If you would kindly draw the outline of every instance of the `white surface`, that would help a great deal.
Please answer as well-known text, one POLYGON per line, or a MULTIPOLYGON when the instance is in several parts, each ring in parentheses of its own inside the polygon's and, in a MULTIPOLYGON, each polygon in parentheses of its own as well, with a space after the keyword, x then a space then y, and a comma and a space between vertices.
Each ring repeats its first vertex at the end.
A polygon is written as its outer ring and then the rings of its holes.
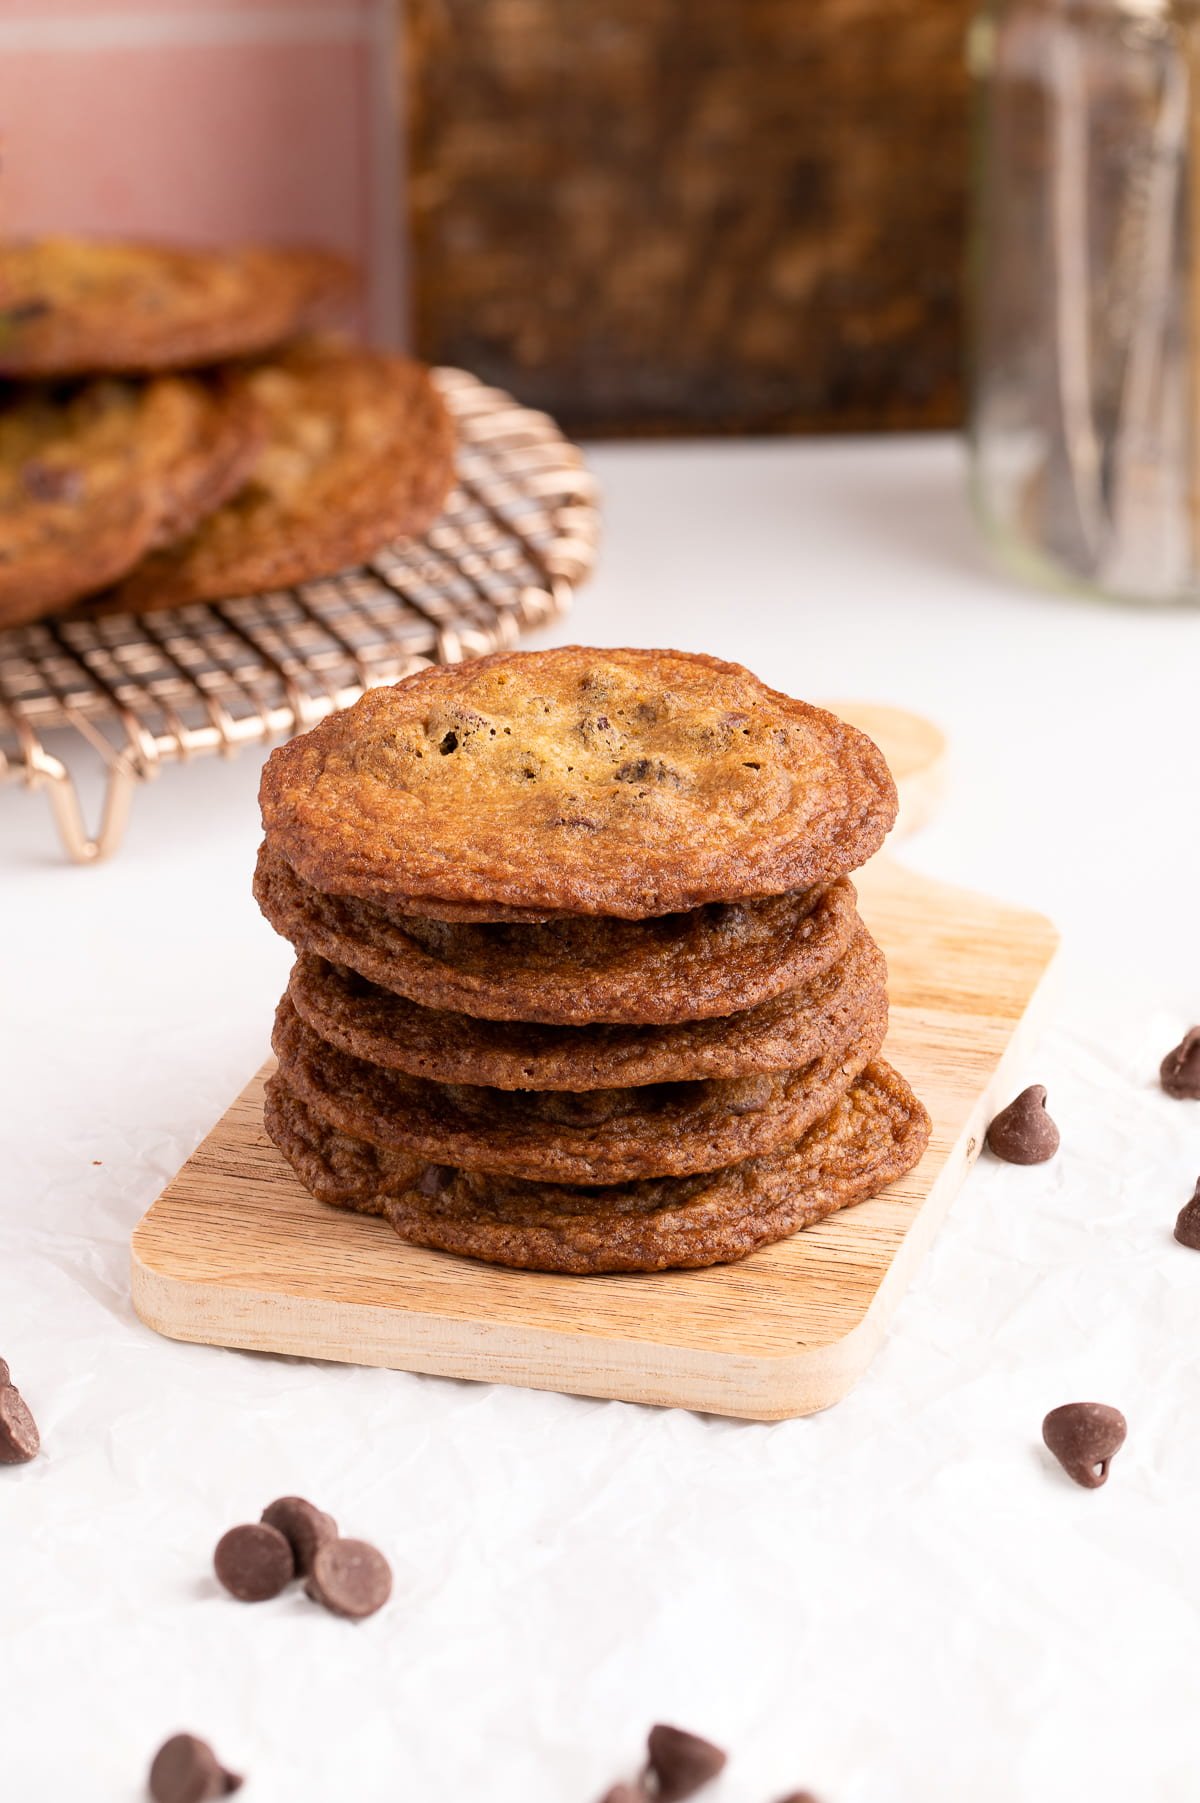
POLYGON ((964 513, 957 448, 946 441, 596 450, 609 507, 604 566, 562 639, 676 644, 732 655, 796 693, 884 699, 930 713, 951 737, 954 779, 940 820, 901 854, 934 873, 1046 909, 1066 936, 1055 1022, 1024 1076, 1048 1083, 1064 1151, 1046 1168, 977 1167, 863 1386, 828 1415, 773 1427, 170 1344, 139 1325, 127 1300, 127 1239, 139 1215, 260 1060, 288 959, 251 902, 257 760, 170 771, 137 801, 128 844, 107 868, 63 868, 40 799, 1 793, 5 1154, 0 1162, 0 1343, 44 1430, 44 1458, 0 1473, 0 1793, 8 1803, 132 1803, 158 1740, 186 1725, 247 1774, 252 1803, 590 1803, 636 1759, 650 1722, 673 1719, 723 1741, 735 1756, 711 1803, 764 1803, 801 1784, 833 1803, 1195 1803, 1195 1673, 1200 1667, 1200 1258, 1172 1242, 1173 1219, 1200 1170, 1200 1105, 1168 1101, 1153 1082, 1160 1055, 1200 1013, 1197 703, 1200 615, 1122 611, 1020 592, 981 568, 964 513), (288 1490, 307 1494, 394 1559, 395 1602, 358 1628, 325 1615, 301 1596, 245 1608, 217 1591, 208 1562, 219 1533, 288 1490), (1125 1409, 1131 1434, 1103 1491, 1076 1490, 1039 1449, 1042 1414, 1076 1397, 1125 1409))

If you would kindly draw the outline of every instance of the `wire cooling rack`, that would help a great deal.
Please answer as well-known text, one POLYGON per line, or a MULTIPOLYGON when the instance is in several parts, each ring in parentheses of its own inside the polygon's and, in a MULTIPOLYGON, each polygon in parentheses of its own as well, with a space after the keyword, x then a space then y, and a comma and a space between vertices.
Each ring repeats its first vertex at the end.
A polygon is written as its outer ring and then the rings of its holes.
POLYGON ((459 429, 457 481, 443 514, 422 540, 399 540, 362 567, 298 587, 142 616, 50 621, 0 632, 0 778, 47 794, 66 855, 78 862, 95 862, 119 846, 136 788, 168 765, 287 737, 356 700, 366 688, 396 680, 431 661, 452 662, 513 646, 522 632, 560 617, 593 567, 599 526, 595 490, 580 453, 549 419, 460 371, 442 368, 434 375, 459 429), (88 748, 104 762, 105 790, 96 833, 88 833, 70 763, 88 748))

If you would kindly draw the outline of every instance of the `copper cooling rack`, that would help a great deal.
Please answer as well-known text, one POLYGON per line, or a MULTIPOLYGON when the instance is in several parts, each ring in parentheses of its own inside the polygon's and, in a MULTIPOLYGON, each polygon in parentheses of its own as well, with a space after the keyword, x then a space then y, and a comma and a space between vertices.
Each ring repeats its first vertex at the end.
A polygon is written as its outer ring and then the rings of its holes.
POLYGON ((598 524, 594 486, 578 452, 547 418, 456 369, 435 372, 459 431, 457 484, 441 517, 421 541, 397 541, 365 566, 294 588, 146 616, 48 622, 0 633, 0 777, 47 794, 66 854, 81 863, 110 854, 120 842, 136 787, 168 765, 286 737, 352 702, 368 687, 391 681, 430 661, 452 662, 514 645, 521 632, 560 617, 594 563, 598 524), (75 756, 99 755, 106 787, 96 833, 88 833, 71 767, 75 756))

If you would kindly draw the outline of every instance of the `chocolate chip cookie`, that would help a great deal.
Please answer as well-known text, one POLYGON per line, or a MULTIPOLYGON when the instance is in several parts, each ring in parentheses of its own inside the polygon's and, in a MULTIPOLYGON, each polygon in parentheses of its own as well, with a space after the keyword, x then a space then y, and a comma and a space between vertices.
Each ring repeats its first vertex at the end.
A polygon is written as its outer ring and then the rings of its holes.
POLYGON ((139 613, 292 585, 332 574, 368 558, 397 537, 421 534, 440 512, 453 479, 455 431, 427 369, 406 358, 324 339, 305 341, 241 373, 234 380, 264 425, 265 442, 241 491, 189 535, 148 558, 92 610, 139 613))
POLYGON ((0 627, 39 619, 121 576, 156 546, 188 532, 243 484, 262 443, 261 423, 249 396, 236 385, 166 377, 141 384, 110 379, 60 389, 14 388, 0 402, 0 627))
POLYGON ((744 902, 826 885, 862 863, 876 850, 896 816, 896 791, 884 760, 870 739, 833 715, 770 689, 740 666, 677 651, 564 648, 430 668, 395 686, 371 690, 355 704, 273 753, 264 772, 260 798, 268 841, 305 882, 323 893, 379 901, 489 905, 638 919, 724 902, 744 902))
POLYGON ((61 237, 50 237, 0 248, 0 375, 56 377, 110 373, 146 373, 191 368, 265 351, 298 334, 335 321, 355 290, 354 270, 344 259, 320 250, 260 248, 205 250, 61 237))
POLYGON ((842 958, 801 988, 731 1016, 662 1027, 596 1025, 577 1027, 477 1020, 463 1014, 425 1008, 365 980, 351 970, 305 954, 296 961, 287 991, 296 1012, 321 1039, 349 1054, 378 1066, 443 1083, 481 1084, 500 1089, 584 1091, 628 1085, 730 1078, 797 1068, 847 1040, 855 1026, 885 1006, 886 968, 883 955, 861 929, 842 958))
POLYGON ((538 1183, 423 1163, 358 1143, 318 1122, 278 1077, 268 1083, 268 1128, 307 1187, 327 1201, 386 1214, 399 1235, 408 1242, 525 1269, 586 1275, 699 1267, 739 1259, 876 1193, 917 1164, 929 1138, 929 1116, 903 1079, 883 1060, 875 1060, 826 1116, 794 1145, 708 1173, 653 1179, 601 1189, 538 1183))
POLYGON ((409 914, 384 905, 324 894, 300 879, 268 842, 262 846, 254 879, 254 896, 274 929, 300 949, 352 969, 371 981, 423 1005, 489 1019, 569 1025, 603 1022, 662 1026, 734 1014, 795 989, 832 967, 860 929, 852 884, 844 879, 819 889, 752 902, 720 904, 639 921, 560 915, 536 925, 502 922, 460 925, 409 914))
POLYGON ((501 1091, 474 1085, 433 1083, 376 1067, 327 1045, 302 1022, 285 995, 278 1007, 273 1042, 283 1080, 319 1115, 351 1136, 465 1168, 507 1172, 532 1179, 603 1185, 652 1176, 703 1171, 775 1149, 794 1140, 832 1107, 883 1044, 887 1022, 884 1002, 843 1041, 803 1067, 732 1079, 658 1084, 575 1093, 560 1091, 501 1091))

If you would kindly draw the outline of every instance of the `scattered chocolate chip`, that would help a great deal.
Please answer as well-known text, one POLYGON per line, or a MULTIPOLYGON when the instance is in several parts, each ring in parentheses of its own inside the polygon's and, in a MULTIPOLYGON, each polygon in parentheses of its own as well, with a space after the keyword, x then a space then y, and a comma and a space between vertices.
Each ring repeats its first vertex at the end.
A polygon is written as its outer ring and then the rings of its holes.
POLYGON ((661 1803, 680 1803, 714 1779, 726 1764, 727 1756, 720 1748, 698 1736, 670 1726, 658 1724, 651 1729, 648 1738, 648 1773, 654 1780, 653 1796, 661 1803))
POLYGON ((28 1462, 35 1458, 40 1448, 40 1435, 34 1418, 17 1389, 6 1381, 0 1388, 0 1464, 16 1464, 28 1462))
POLYGON ((37 458, 27 460, 21 467, 20 479, 27 495, 33 500, 50 503, 73 503, 81 498, 84 486, 82 471, 75 467, 51 464, 37 458))
POLYGON ((1200 1026, 1188 1029, 1179 1045, 1167 1054, 1160 1067, 1160 1081, 1165 1093, 1177 1099, 1200 1099, 1200 1026))
POLYGON ((647 1803, 648 1793, 640 1783, 618 1782, 605 1793, 600 1803, 647 1803))
POLYGON ((1107 1480, 1109 1463, 1125 1441, 1127 1426, 1124 1416, 1115 1408, 1097 1403, 1081 1402, 1061 1406, 1048 1414, 1043 1423, 1043 1438, 1047 1447, 1075 1482, 1090 1489, 1100 1487, 1107 1480))
POLYGON ((314 1556, 320 1545, 337 1538, 337 1523, 332 1517, 300 1497, 288 1496, 276 1500, 262 1513, 261 1522, 279 1531, 289 1543, 293 1554, 296 1576, 305 1577, 310 1573, 314 1556))
POLYGON ((203 1803, 207 1800, 231 1794, 241 1787, 243 1778, 224 1769, 207 1743, 191 1734, 176 1734, 166 1741, 155 1756, 149 1774, 149 1792, 155 1803, 203 1803))
POLYGON ((780 1803, 819 1803, 814 1794, 806 1790, 792 1793, 780 1800, 780 1803))
POLYGON ((334 1613, 356 1620, 368 1617, 380 1609, 392 1594, 392 1575, 388 1562, 378 1550, 367 1543, 353 1539, 338 1539, 320 1546, 316 1552, 306 1588, 309 1596, 334 1613))
POLYGON ((238 1600, 248 1602, 267 1600, 277 1596, 295 1576, 295 1561, 289 1541, 276 1527, 262 1523, 240 1525, 229 1530, 218 1542, 214 1555, 214 1569, 219 1582, 238 1600))
POLYGON ((1175 1229, 1175 1239, 1188 1248, 1200 1250, 1200 1179, 1198 1179, 1193 1197, 1184 1205, 1177 1218, 1175 1229))
POLYGON ((1046 1091, 1043 1085, 1031 1085, 993 1119, 987 1131, 986 1144, 993 1154, 1004 1161, 1022 1165, 1041 1163, 1051 1158, 1060 1147, 1059 1131, 1045 1109, 1046 1091))

